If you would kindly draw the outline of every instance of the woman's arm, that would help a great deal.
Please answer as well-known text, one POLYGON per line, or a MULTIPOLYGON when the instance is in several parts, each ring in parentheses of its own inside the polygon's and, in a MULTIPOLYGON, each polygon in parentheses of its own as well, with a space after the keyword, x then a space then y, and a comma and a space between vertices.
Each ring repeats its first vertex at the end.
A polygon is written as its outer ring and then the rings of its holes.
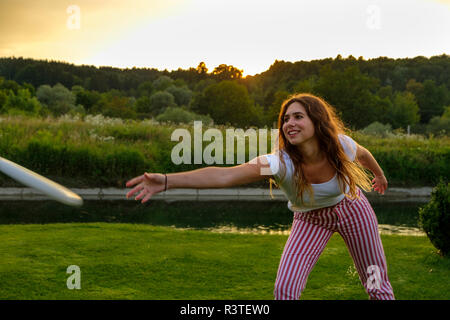
POLYGON ((388 183, 383 171, 369 150, 357 144, 357 150, 356 157, 362 166, 368 169, 373 173, 375 177, 372 181, 374 190, 379 192, 380 194, 384 194, 384 191, 387 189, 388 183))
MULTIPOLYGON (((262 180, 271 177, 264 174, 269 166, 265 156, 260 156, 247 163, 231 167, 208 167, 185 172, 167 174, 167 189, 182 188, 195 188, 199 189, 206 188, 222 188, 246 184, 262 180)), ((127 187, 136 186, 126 194, 128 198, 139 192, 135 199, 136 200, 142 199, 142 203, 148 201, 152 195, 164 191, 166 178, 163 174, 155 173, 145 173, 144 175, 133 178, 126 183, 127 187)))

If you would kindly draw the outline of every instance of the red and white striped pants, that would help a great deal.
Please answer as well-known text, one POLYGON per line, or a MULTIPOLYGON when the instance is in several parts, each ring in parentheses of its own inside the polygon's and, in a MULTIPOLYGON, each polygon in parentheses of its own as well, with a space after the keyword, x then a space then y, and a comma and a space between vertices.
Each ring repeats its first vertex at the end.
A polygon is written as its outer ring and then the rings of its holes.
POLYGON ((388 278, 386 260, 378 229, 378 223, 374 212, 366 197, 358 188, 359 199, 350 199, 346 197, 335 206, 322 208, 307 212, 295 212, 291 232, 284 249, 278 270, 274 291, 275 299, 299 299, 306 285, 307 279, 324 248, 334 232, 338 232, 344 240, 353 260, 360 279, 370 299, 385 300, 395 300, 392 287, 388 278))

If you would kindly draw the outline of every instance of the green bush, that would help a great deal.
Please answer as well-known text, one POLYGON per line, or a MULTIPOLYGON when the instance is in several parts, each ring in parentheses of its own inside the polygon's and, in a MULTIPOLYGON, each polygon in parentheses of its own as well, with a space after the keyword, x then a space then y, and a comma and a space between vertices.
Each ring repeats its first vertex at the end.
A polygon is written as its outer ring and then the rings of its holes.
POLYGON ((207 125, 211 125, 214 121, 207 115, 200 115, 185 109, 181 107, 168 107, 164 112, 156 117, 156 120, 162 122, 169 122, 177 124, 182 123, 186 123, 186 124, 190 123, 194 121, 202 121, 207 125))
POLYGON ((437 116, 433 117, 426 126, 426 131, 428 134, 432 134, 437 136, 448 135, 450 132, 450 106, 446 107, 444 112, 441 117, 437 116))
POLYGON ((423 229, 432 243, 443 255, 447 255, 450 251, 450 183, 446 183, 441 179, 438 185, 433 190, 430 202, 419 209, 419 224, 423 229))
POLYGON ((379 122, 375 121, 360 131, 364 134, 385 137, 392 131, 392 126, 389 124, 385 124, 385 125, 379 122))
POLYGON ((123 185, 126 180, 147 170, 148 164, 145 158, 139 150, 122 145, 115 145, 111 144, 108 148, 96 146, 91 146, 85 145, 77 146, 72 143, 62 141, 62 135, 51 136, 50 132, 42 130, 38 132, 34 138, 30 140, 28 144, 22 152, 17 156, 12 158, 13 161, 19 159, 22 165, 47 176, 68 177, 76 179, 89 177, 93 185, 110 185, 118 187, 123 185))

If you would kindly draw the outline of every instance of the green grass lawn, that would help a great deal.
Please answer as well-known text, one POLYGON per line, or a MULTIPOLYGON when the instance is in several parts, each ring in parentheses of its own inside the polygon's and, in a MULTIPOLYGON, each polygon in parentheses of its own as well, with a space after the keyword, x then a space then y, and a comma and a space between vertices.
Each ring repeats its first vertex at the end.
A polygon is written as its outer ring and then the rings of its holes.
MULTIPOLYGON (((137 224, 89 223, 69 223, 65 224, 0 225, 0 299, 269 299, 273 299, 272 291, 279 261, 287 236, 283 235, 218 233, 195 230, 185 230, 137 224), (81 290, 69 290, 65 284, 69 276, 66 272, 69 265, 78 265, 81 270, 81 290)), ((439 256, 427 237, 388 235, 382 237, 387 258, 390 278, 397 299, 450 299, 450 259, 439 256)), ((367 299, 343 240, 335 233, 310 276, 302 299, 367 299)))

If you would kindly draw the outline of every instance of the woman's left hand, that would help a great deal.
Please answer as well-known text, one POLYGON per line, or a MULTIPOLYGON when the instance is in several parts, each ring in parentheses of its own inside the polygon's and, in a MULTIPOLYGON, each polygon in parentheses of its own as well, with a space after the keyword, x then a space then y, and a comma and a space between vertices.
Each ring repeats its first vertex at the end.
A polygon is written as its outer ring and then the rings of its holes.
POLYGON ((383 175, 379 176, 375 176, 375 177, 372 181, 374 190, 381 194, 385 194, 384 193, 387 188, 388 184, 386 177, 383 175))

